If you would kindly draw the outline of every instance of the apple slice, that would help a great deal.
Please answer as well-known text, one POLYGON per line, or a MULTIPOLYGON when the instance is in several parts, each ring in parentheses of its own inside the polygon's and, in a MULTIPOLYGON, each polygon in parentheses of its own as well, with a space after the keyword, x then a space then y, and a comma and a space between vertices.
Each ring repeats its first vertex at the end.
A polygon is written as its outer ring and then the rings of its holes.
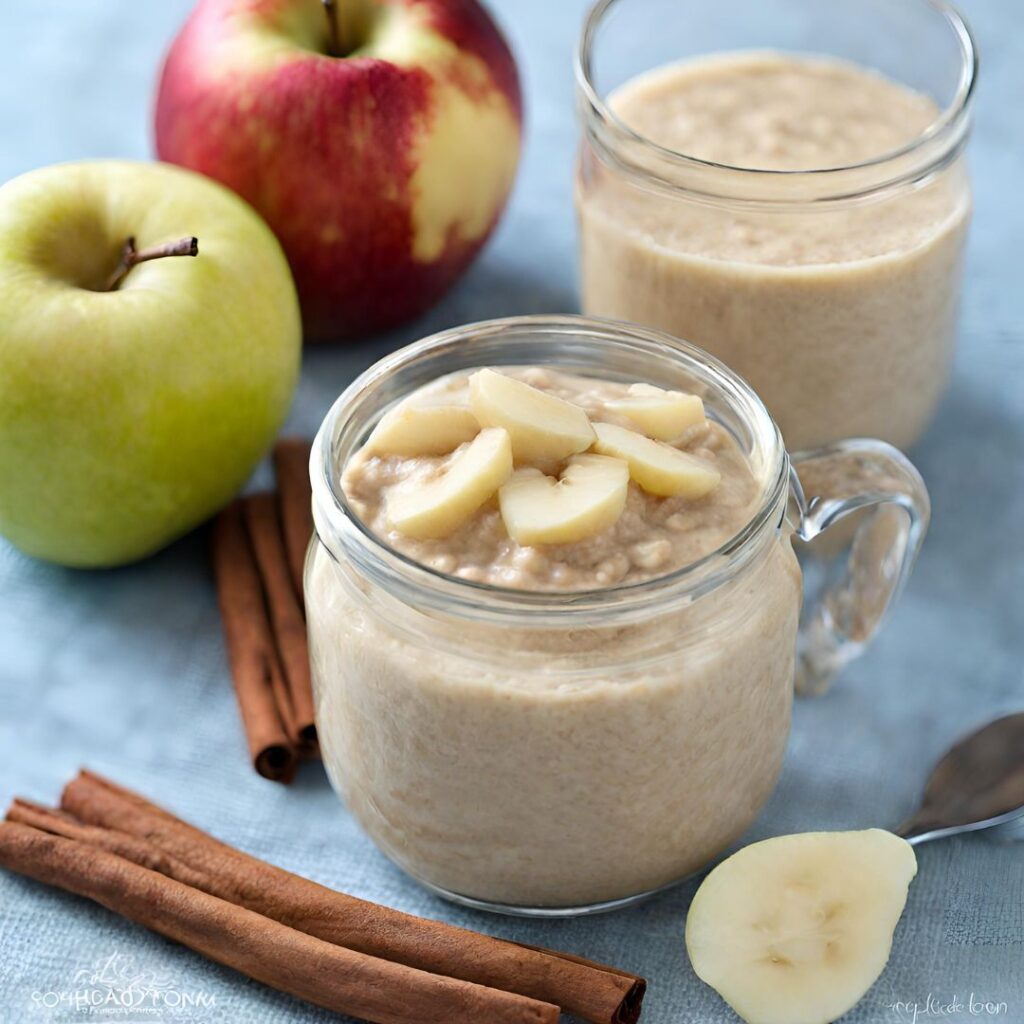
POLYGON ((905 840, 876 828, 863 831, 809 833, 779 836, 746 846, 717 866, 703 881, 691 903, 685 929, 686 946, 696 975, 718 992, 748 1024, 830 1024, 853 1007, 879 977, 890 955, 894 932, 905 906, 909 885, 918 870, 914 850, 905 840))
POLYGON ((440 476, 420 486, 399 487, 388 496, 386 511, 388 524, 406 536, 418 539, 439 538, 449 535, 471 517, 505 482, 513 472, 512 451, 508 432, 499 428, 489 428, 480 432, 472 443, 455 455, 440 476))
POLYGON ((606 407, 626 417, 649 437, 663 441, 672 441, 678 438, 691 427, 701 424, 706 420, 703 402, 699 396, 676 391, 667 391, 648 384, 639 383, 630 386, 627 397, 607 402, 606 407))
POLYGON ((697 499, 703 497, 716 487, 720 480, 719 472, 702 460, 662 442, 656 441, 628 429, 607 423, 594 423, 594 429, 598 437, 593 449, 599 453, 628 461, 631 477, 647 492, 661 496, 682 496, 689 499, 697 499))
POLYGON ((588 449, 595 440, 594 431, 586 414, 581 408, 527 384, 489 369, 483 369, 470 376, 470 408, 482 427, 501 427, 509 432, 515 460, 526 463, 558 461, 588 449))
POLYGON ((502 517, 509 535, 519 544, 532 545, 576 542, 593 536, 615 523, 623 511, 628 493, 629 467, 624 460, 597 455, 577 455, 571 459, 558 480, 530 467, 516 471, 499 491, 499 503, 502 517))
POLYGON ((467 407, 447 405, 427 406, 402 405, 392 410, 383 417, 371 434, 365 446, 367 451, 373 454, 407 456, 436 456, 450 453, 462 444, 472 440, 479 432, 480 425, 467 407))

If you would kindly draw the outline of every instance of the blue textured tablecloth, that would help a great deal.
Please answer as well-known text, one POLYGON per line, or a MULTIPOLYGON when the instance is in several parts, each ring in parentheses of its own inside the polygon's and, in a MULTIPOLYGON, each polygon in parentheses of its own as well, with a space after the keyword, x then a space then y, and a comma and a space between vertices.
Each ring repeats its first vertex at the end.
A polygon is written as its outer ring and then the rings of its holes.
MULTIPOLYGON (((249 767, 228 675, 205 550, 192 536, 143 564, 114 572, 76 573, 31 561, 0 542, 0 800, 19 794, 50 801, 83 763, 143 791, 226 840, 330 886, 417 913, 619 964, 649 977, 648 1024, 709 1024, 736 1020, 716 995, 696 980, 683 953, 682 929, 693 883, 629 911, 592 919, 537 924, 454 909, 424 892, 381 857, 337 802, 318 766, 309 766, 290 789, 261 780, 249 767)), ((799 702, 781 786, 752 833, 756 836, 807 829, 894 825, 912 809, 931 763, 965 730, 1024 705, 1024 278, 1020 272, 1024 227, 1024 21, 1014 0, 968 0, 983 55, 972 162, 977 193, 961 342, 953 386, 932 432, 913 454, 934 496, 934 525, 911 586, 874 649, 823 700, 799 702)), ((571 56, 583 0, 504 0, 494 3, 521 59, 529 105, 525 161, 507 217, 483 256, 455 291, 424 320, 373 346, 308 353, 289 427, 311 435, 331 402, 352 376, 388 348, 443 327, 496 315, 577 308, 570 174, 574 141, 571 56)), ((4 0, 0 8, 0 180, 53 161, 99 155, 143 157, 149 153, 149 111, 157 61, 189 7, 189 0, 4 0)), ((875 988, 844 1021, 888 1023, 936 1017, 1024 1022, 1024 844, 1000 844, 978 836, 921 847, 919 874, 897 933, 891 962, 875 988)), ((260 986, 115 917, 97 906, 0 873, 0 1023, 79 1021, 89 1016, 65 1000, 102 968, 125 979, 153 971, 168 988, 160 1022, 293 1022, 338 1019, 260 986)))

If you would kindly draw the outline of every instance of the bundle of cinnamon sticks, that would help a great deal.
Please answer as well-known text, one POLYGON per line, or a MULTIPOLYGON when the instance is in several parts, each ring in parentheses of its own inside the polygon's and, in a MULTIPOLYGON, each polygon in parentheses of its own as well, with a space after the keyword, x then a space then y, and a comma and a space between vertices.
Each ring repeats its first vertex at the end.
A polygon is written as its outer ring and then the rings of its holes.
POLYGON ((646 982, 637 976, 570 955, 513 943, 399 912, 334 891, 266 863, 222 843, 138 795, 84 770, 64 789, 59 810, 16 798, 0 828, 0 866, 93 900, 130 919, 261 982, 334 1011, 385 1024, 556 1024, 562 1011, 596 1024, 633 1024, 639 1017, 646 982))
POLYGON ((265 778, 289 783, 300 759, 318 756, 303 602, 303 564, 313 527, 308 469, 310 442, 298 438, 279 440, 272 455, 278 483, 276 493, 264 492, 238 499, 221 512, 213 525, 211 553, 224 632, 234 685, 254 767, 265 778))

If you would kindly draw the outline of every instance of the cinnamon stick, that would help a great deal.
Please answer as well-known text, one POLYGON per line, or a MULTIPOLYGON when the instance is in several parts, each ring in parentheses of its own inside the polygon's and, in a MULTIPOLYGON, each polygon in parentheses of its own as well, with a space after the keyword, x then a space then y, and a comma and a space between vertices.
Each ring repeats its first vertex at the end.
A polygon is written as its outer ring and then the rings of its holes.
POLYGON ((311 446, 308 440, 293 437, 279 440, 274 448, 273 459, 277 481, 281 520, 293 586, 301 606, 303 606, 303 578, 306 553, 314 528, 311 505, 312 501, 309 466, 311 446))
POLYGON ((158 872, 194 888, 201 888, 202 874, 148 841, 117 829, 109 829, 86 824, 67 812, 15 797, 7 811, 6 820, 70 839, 77 840, 121 857, 134 863, 158 872))
POLYGON ((379 1024, 448 1024, 482 1022, 493 1024, 558 1024, 559 1008, 519 995, 432 974, 334 945, 78 840, 50 834, 24 824, 8 821, 0 823, 0 866, 92 900, 125 917, 263 983, 335 1012, 357 1016, 379 1024))
POLYGON ((224 508, 213 524, 212 557, 222 622, 237 699, 254 766, 260 775, 275 781, 290 781, 296 769, 297 753, 292 737, 296 735, 294 713, 269 621, 259 576, 243 517, 241 503, 237 501, 224 508))
POLYGON ((60 806, 79 821, 129 834, 170 855, 166 868, 173 876, 177 863, 187 865, 194 883, 206 891, 339 946, 426 971, 516 993, 559 1006, 565 1011, 595 1024, 633 1024, 639 1016, 646 983, 640 977, 580 958, 509 942, 407 914, 334 891, 259 860, 217 840, 138 795, 84 770, 64 790, 60 806))
POLYGON ((272 494, 265 492, 253 495, 243 500, 244 517, 258 568, 291 710, 292 742, 304 756, 310 756, 318 752, 305 618, 293 587, 277 503, 272 494))

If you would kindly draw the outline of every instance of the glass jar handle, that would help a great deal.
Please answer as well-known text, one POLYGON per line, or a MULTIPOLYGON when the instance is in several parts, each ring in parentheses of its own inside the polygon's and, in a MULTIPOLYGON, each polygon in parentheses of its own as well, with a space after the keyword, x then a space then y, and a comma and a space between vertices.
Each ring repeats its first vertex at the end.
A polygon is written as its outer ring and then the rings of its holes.
POLYGON ((837 673, 862 652, 877 630, 890 605, 907 580, 926 533, 930 515, 929 498, 922 477, 901 452, 885 442, 857 438, 791 456, 791 518, 795 520, 795 534, 799 539, 810 543, 844 517, 861 510, 871 510, 858 519, 848 555, 822 567, 822 583, 805 598, 798 644, 796 690, 805 696, 824 693, 837 673))

